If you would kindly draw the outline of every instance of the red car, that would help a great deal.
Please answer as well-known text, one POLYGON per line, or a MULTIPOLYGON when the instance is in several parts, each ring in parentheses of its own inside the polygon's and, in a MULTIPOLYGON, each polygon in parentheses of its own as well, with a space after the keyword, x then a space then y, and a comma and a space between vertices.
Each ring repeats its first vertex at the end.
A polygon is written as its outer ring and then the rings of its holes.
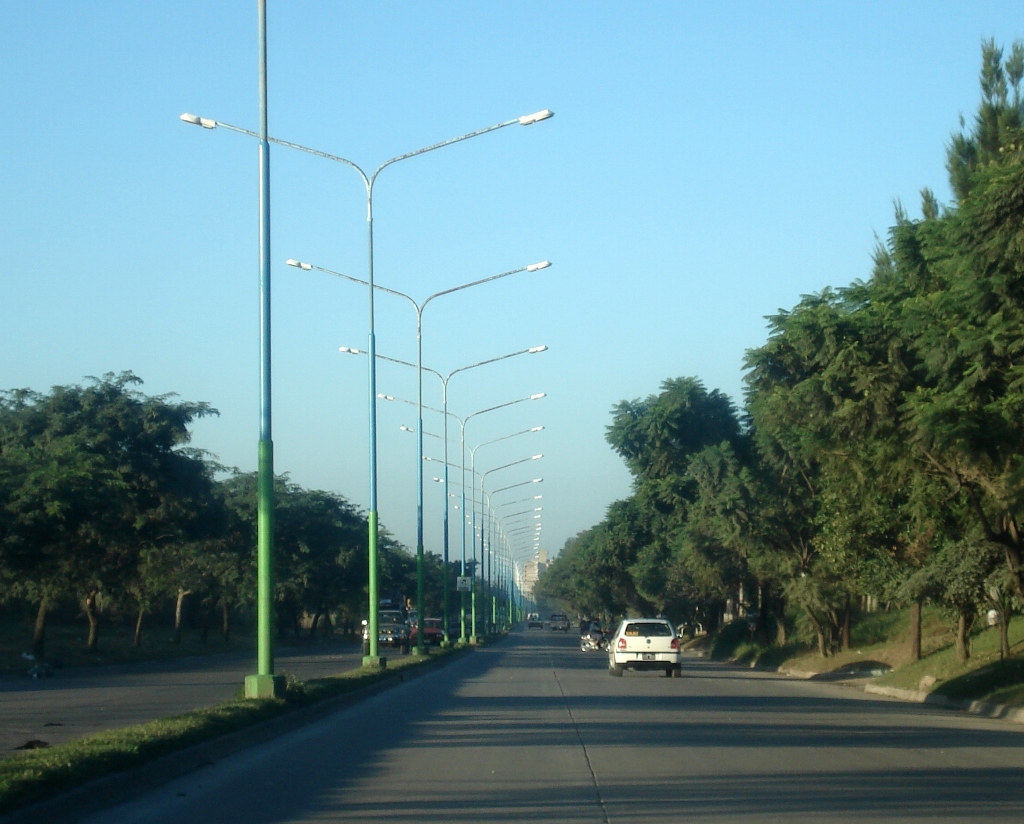
MULTIPOLYGON (((424 645, 440 645, 444 639, 443 620, 440 618, 424 618, 424 645)), ((418 625, 412 628, 410 635, 410 643, 414 645, 417 644, 418 634, 418 625)))

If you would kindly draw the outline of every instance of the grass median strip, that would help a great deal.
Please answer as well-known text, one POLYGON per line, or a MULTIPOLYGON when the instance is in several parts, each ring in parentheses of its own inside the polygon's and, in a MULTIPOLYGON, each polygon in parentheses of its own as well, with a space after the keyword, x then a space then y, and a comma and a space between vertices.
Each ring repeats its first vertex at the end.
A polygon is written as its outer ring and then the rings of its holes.
POLYGON ((110 730, 56 746, 25 751, 0 761, 0 813, 8 813, 26 805, 74 788, 90 780, 145 764, 167 754, 216 738, 388 679, 401 678, 402 671, 448 655, 452 651, 436 651, 425 657, 411 657, 389 661, 386 670, 359 668, 333 676, 301 682, 289 679, 284 698, 255 701, 239 698, 222 704, 117 730, 110 730))

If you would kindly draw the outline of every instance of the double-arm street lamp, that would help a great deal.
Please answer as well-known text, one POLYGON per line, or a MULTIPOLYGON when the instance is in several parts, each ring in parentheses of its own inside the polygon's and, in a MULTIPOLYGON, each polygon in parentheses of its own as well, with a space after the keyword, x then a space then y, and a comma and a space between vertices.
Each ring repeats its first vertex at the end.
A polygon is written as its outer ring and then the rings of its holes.
MULTIPOLYGON (((399 162, 513 125, 527 126, 551 118, 554 113, 548 109, 511 119, 394 157, 382 163, 369 175, 354 161, 291 142, 269 137, 266 131, 265 109, 260 133, 217 120, 186 113, 179 116, 182 121, 208 129, 222 128, 261 140, 261 152, 270 142, 348 166, 357 172, 364 184, 366 202, 367 228, 368 346, 369 460, 368 561, 368 624, 369 654, 362 659, 365 666, 383 666, 386 662, 378 656, 378 526, 377 495, 376 379, 374 293, 373 193, 376 181, 383 170, 399 162)), ((264 322, 269 324, 269 286, 266 301, 267 316, 264 322)), ((269 211, 267 211, 267 249, 269 254, 269 211)), ((260 54, 265 55, 265 36, 260 54)), ((261 82, 261 93, 265 86, 265 77, 261 82)), ((269 177, 269 161, 266 170, 269 177)))
POLYGON ((494 506, 491 496, 484 492, 482 493, 488 517, 484 517, 490 536, 490 543, 487 552, 488 563, 487 584, 491 597, 491 624, 497 626, 497 594, 505 591, 508 580, 507 566, 506 561, 509 549, 508 536, 503 526, 503 521, 526 515, 536 518, 541 517, 535 513, 543 511, 542 505, 499 516, 499 510, 505 507, 526 502, 535 503, 541 496, 535 496, 531 499, 523 499, 494 506), (498 567, 495 573, 494 565, 497 561, 498 567))
MULTIPOLYGON (((466 449, 465 440, 465 429, 468 421, 479 415, 528 401, 544 398, 546 393, 536 394, 504 403, 472 413, 464 418, 460 418, 452 413, 445 413, 445 419, 449 414, 459 422, 461 433, 461 462, 462 510, 465 516, 462 531, 462 551, 461 576, 466 577, 467 556, 466 547, 466 518, 465 473, 466 469, 465 458, 466 449)), ((543 426, 537 426, 483 442, 470 449, 471 457, 472 509, 471 527, 473 538, 473 559, 475 565, 476 559, 475 519, 476 513, 475 488, 476 471, 475 466, 475 453, 480 447, 522 435, 543 430, 543 426)), ((471 633, 468 642, 476 644, 476 611, 475 568, 473 578, 474 583, 471 593, 471 633)), ((463 594, 463 601, 460 613, 460 642, 466 643, 466 611, 463 594)), ((388 395, 381 395, 381 399, 412 404, 411 401, 388 395)), ((448 485, 448 461, 444 460, 445 477, 443 481, 447 493, 448 485)), ((514 462, 509 466, 540 458, 542 454, 514 462)), ((440 413, 444 410, 423 407, 440 413)), ((540 482, 540 478, 526 483, 540 482)), ((447 496, 446 498, 446 523, 447 527, 447 496)))
MULTIPOLYGON (((423 517, 423 371, 422 323, 424 310, 435 299, 523 272, 535 272, 551 266, 550 261, 542 261, 433 293, 420 302, 404 292, 377 285, 378 290, 404 299, 410 303, 416 314, 417 336, 417 405, 418 415, 417 438, 417 461, 418 465, 417 482, 417 607, 422 623, 425 591, 424 566, 423 517)), ((367 281, 309 263, 288 259, 286 264, 305 270, 315 270, 359 284, 368 285, 367 281)), ((424 632, 417 632, 416 655, 426 654, 424 632)))
MULTIPOLYGON (((422 384, 420 380, 420 395, 417 404, 420 422, 419 431, 423 432, 422 419, 422 409, 428 409, 441 413, 443 417, 443 470, 446 495, 443 516, 443 561, 445 573, 443 577, 443 598, 444 642, 450 644, 449 629, 449 597, 448 580, 449 546, 449 509, 448 504, 449 460, 448 419, 450 415, 463 422, 448 411, 448 386, 451 379, 457 374, 519 356, 547 351, 547 345, 539 345, 458 367, 445 375, 431 368, 423 366, 421 360, 418 364, 378 354, 374 357, 378 359, 416 369, 421 377, 425 370, 439 379, 442 389, 442 408, 438 410, 422 405, 422 384)), ((422 469, 420 473, 420 484, 418 502, 418 532, 422 536, 422 469)), ((342 346, 339 351, 347 354, 360 355, 369 353, 355 348, 342 346)), ((461 575, 465 576, 465 543, 463 539, 463 553, 461 575)), ((421 441, 418 447, 419 464, 423 462, 422 445, 421 441)), ((388 399, 411 403, 391 396, 382 396, 388 399)), ((464 619, 462 638, 464 642, 464 619)))
MULTIPOLYGON (((480 476, 480 484, 481 498, 480 507, 482 519, 484 514, 484 500, 487 496, 486 489, 486 479, 490 474, 531 461, 543 458, 543 454, 538 454, 511 462, 484 472, 480 476)), ((490 585, 490 569, 485 548, 485 536, 487 529, 482 520, 480 531, 480 562, 482 566, 481 575, 481 582, 486 581, 490 585)), ((475 485, 476 470, 475 461, 477 450, 483 446, 501 441, 536 430, 536 428, 514 433, 479 444, 471 450, 471 483, 475 485)), ((476 539, 476 514, 477 510, 474 491, 473 498, 472 529, 471 533, 476 539)), ((474 635, 476 626, 476 589, 474 585, 473 591, 472 608, 474 635)), ((474 544, 474 561, 477 556, 474 544)))

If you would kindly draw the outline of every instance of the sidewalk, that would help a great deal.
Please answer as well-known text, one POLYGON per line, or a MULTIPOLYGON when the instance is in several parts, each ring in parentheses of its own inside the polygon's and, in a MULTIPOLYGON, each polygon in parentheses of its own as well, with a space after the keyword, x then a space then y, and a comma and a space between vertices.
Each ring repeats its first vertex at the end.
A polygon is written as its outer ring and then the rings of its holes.
MULTIPOLYGON (((57 670, 52 677, 39 679, 11 676, 0 679, 0 759, 9 756, 30 741, 43 741, 52 746, 108 729, 119 728, 218 704, 239 694, 245 676, 255 671, 255 654, 225 653, 130 665, 117 665, 57 670)), ((276 654, 275 671, 279 674, 290 674, 302 680, 335 674, 362 665, 359 644, 334 644, 321 647, 280 648, 276 654)))

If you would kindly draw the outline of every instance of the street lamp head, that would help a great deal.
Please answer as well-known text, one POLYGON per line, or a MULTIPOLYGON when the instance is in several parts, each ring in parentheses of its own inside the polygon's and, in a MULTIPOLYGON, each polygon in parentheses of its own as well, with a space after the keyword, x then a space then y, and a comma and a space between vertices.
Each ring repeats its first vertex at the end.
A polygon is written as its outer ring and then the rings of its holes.
POLYGON ((546 351, 548 349, 547 345, 540 345, 538 346, 529 348, 527 353, 537 353, 546 351))
POLYGON ((539 453, 541 454, 532 455, 531 460, 535 460, 543 458, 543 453, 539 453))
POLYGON ((387 394, 378 393, 376 398, 392 401, 396 400, 394 396, 386 395, 387 394))
POLYGON ((363 351, 356 348, 341 346, 339 348, 339 352, 344 353, 356 355, 364 354, 363 351))
POLYGON ((214 120, 203 118, 190 113, 184 113, 180 115, 180 120, 189 124, 202 126, 203 128, 210 129, 215 129, 218 123, 214 120))
POLYGON ((546 393, 542 392, 541 393, 537 393, 530 396, 529 399, 530 400, 540 399, 546 397, 546 393))
POLYGON ((308 263, 299 261, 294 259, 288 259, 286 262, 287 265, 307 271, 309 271, 312 269, 312 265, 308 263))
POLYGON ((542 424, 541 426, 537 426, 530 429, 531 432, 543 431, 544 427, 542 424))
POLYGON ((546 109, 528 115, 520 116, 518 119, 520 125, 530 125, 550 118, 554 116, 554 112, 550 110, 546 109))
POLYGON ((538 263, 531 264, 526 267, 527 272, 532 272, 544 269, 550 267, 551 265, 550 261, 545 260, 538 263))
POLYGON ((415 430, 403 424, 399 426, 401 431, 410 432, 414 433, 416 431, 415 430))

